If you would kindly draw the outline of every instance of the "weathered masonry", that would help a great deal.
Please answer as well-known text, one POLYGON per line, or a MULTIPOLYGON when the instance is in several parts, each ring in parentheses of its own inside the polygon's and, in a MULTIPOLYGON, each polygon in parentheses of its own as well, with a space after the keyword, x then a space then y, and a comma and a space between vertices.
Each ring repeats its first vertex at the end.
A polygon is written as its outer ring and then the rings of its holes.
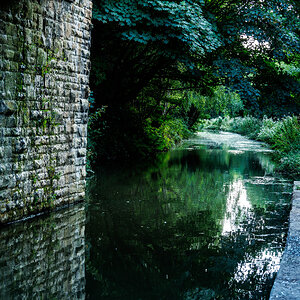
POLYGON ((90 56, 90 40, 92 5, 92 0, 33 0, 13 1, 7 5, 0 4, 0 223, 9 222, 46 209, 78 201, 84 199, 87 132, 90 56))

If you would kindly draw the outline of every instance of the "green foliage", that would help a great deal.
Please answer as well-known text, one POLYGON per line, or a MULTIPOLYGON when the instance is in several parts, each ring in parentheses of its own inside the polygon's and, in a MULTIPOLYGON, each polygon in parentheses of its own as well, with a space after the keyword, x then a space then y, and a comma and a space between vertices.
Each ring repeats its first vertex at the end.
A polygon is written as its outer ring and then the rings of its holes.
POLYGON ((293 64, 297 61, 296 57, 299 52, 299 30, 298 11, 299 7, 294 1, 263 1, 256 1, 249 3, 235 1, 235 3, 224 1, 210 1, 215 16, 222 12, 223 16, 218 17, 219 30, 224 37, 225 45, 212 62, 216 76, 220 77, 222 83, 239 93, 247 109, 253 114, 260 116, 265 112, 269 115, 280 116, 291 112, 295 114, 299 104, 294 101, 300 90, 300 86, 295 74, 283 72, 278 66, 278 62, 285 61, 293 64), (235 9, 239 9, 239 13, 234 14, 235 9))
POLYGON ((300 125, 297 117, 290 117, 290 116, 278 121, 275 121, 271 118, 264 117, 262 120, 252 117, 238 118, 223 117, 216 118, 205 122, 204 128, 208 129, 229 131, 239 133, 247 136, 252 139, 256 139, 268 143, 276 152, 277 159, 280 163, 278 169, 281 171, 287 172, 294 177, 300 176, 300 169, 299 165, 300 157, 300 125))
POLYGON ((216 29, 205 16, 202 9, 204 5, 204 1, 169 1, 151 0, 145 1, 141 0, 133 1, 120 0, 118 1, 104 0, 96 1, 93 16, 99 22, 105 24, 118 24, 119 28, 115 34, 122 39, 144 44, 156 43, 160 48, 161 53, 165 55, 169 55, 175 58, 175 56, 186 56, 187 52, 193 53, 197 55, 216 50, 221 44, 220 38, 214 30, 216 29), (178 49, 174 48, 174 44, 182 48, 178 49))
POLYGON ((261 129, 258 135, 258 139, 266 142, 272 145, 273 149, 280 151, 282 153, 296 153, 300 151, 300 125, 298 119, 295 117, 286 117, 286 118, 276 122, 271 119, 265 118, 263 120, 263 124, 261 129))
POLYGON ((294 177, 298 176, 299 178, 300 174, 300 153, 298 152, 291 152, 284 155, 283 156, 280 160, 280 163, 278 167, 278 170, 284 173, 286 173, 290 175, 294 175, 294 177))
POLYGON ((228 116, 233 117, 237 116, 243 112, 244 106, 243 102, 238 94, 227 89, 223 86, 219 86, 213 89, 213 94, 210 96, 201 96, 201 99, 203 99, 203 103, 202 110, 204 111, 207 118, 214 118, 218 116, 223 116, 221 117, 228 116))
POLYGON ((280 117, 287 115, 297 114, 300 108, 300 101, 299 92, 300 94, 299 74, 295 64, 286 64, 282 62, 279 64, 274 61, 261 60, 261 64, 256 64, 257 73, 253 81, 253 86, 260 91, 260 117, 263 113, 269 116, 280 117))
POLYGON ((262 121, 262 126, 259 133, 257 137, 258 140, 264 141, 270 144, 275 140, 275 137, 280 128, 281 123, 275 121, 271 118, 264 117, 262 121))
POLYGON ((138 102, 139 108, 130 105, 117 108, 115 107, 105 107, 98 109, 90 115, 88 137, 88 169, 99 160, 108 160, 125 159, 131 157, 135 157, 135 159, 150 157, 159 151, 164 151, 168 150, 183 139, 188 137, 191 133, 187 125, 182 118, 172 118, 175 115, 163 114, 162 106, 158 106, 155 111, 153 104, 150 100, 148 107, 148 102, 144 102, 144 106, 140 107, 142 102, 138 102), (152 114, 147 116, 148 109, 152 110, 152 114))
POLYGON ((250 116, 242 118, 242 117, 235 118, 234 122, 233 123, 233 131, 239 133, 243 135, 246 135, 251 138, 254 139, 256 138, 260 130, 261 126, 261 121, 256 118, 250 116))
POLYGON ((164 122, 159 128, 155 128, 151 126, 145 127, 145 134, 151 138, 156 144, 156 149, 162 151, 168 150, 183 139, 188 137, 191 133, 182 119, 175 119, 173 120, 171 119, 164 122))
MULTIPOLYGON (((276 0, 247 2, 243 1, 217 0, 176 1, 144 0, 131 1, 125 0, 94 0, 94 21, 92 55, 91 87, 94 92, 95 104, 92 113, 104 106, 108 107, 104 117, 106 124, 104 130, 101 118, 91 119, 93 129, 99 137, 93 149, 100 152, 102 157, 117 157, 122 153, 139 152, 145 155, 151 151, 167 149, 185 135, 182 128, 193 129, 199 118, 215 117, 219 115, 233 117, 250 114, 260 116, 265 113, 269 116, 279 116, 295 113, 300 106, 299 99, 300 84, 297 69, 297 58, 299 54, 299 7, 296 1, 290 0, 280 1, 276 0), (109 146, 105 151, 103 145, 109 146)), ((250 117, 244 120, 237 118, 238 125, 234 130, 257 138, 259 124, 250 117)))
POLYGON ((287 117, 281 121, 279 126, 274 135, 272 140, 273 148, 280 151, 285 153, 292 152, 299 152, 300 150, 300 126, 299 122, 296 117, 287 117))
POLYGON ((249 116, 245 117, 241 117, 231 118, 227 116, 223 118, 221 117, 210 120, 205 124, 205 128, 210 129, 218 130, 229 131, 245 135, 253 139, 256 139, 260 131, 261 125, 261 121, 258 119, 254 117, 249 116))
POLYGON ((181 82, 156 79, 150 82, 148 86, 144 88, 134 100, 126 104, 111 105, 107 105, 104 112, 101 108, 95 109, 95 98, 90 97, 91 108, 95 111, 90 115, 89 126, 89 149, 88 154, 91 162, 106 159, 122 159, 131 157, 140 158, 151 156, 159 151, 167 151, 177 143, 190 135, 201 114, 201 107, 197 97, 191 93, 181 89, 181 82))
POLYGON ((300 77, 300 70, 299 55, 296 62, 292 64, 288 64, 284 62, 281 62, 279 66, 282 70, 282 72, 292 76, 295 76, 299 81, 300 77))
MULTIPOLYGON (((220 117, 208 120, 206 120, 200 124, 202 130, 203 129, 216 130, 220 130, 223 122, 223 119, 220 115, 220 117)), ((231 120, 230 117, 229 120, 231 120)))
MULTIPOLYGON (((276 90, 281 90, 277 96, 273 95, 275 84, 271 89, 267 88, 277 75, 285 78, 286 83, 293 86, 293 93, 299 93, 299 85, 294 79, 293 73, 283 75, 278 66, 278 62, 284 61, 292 64, 297 61, 297 53, 299 53, 299 36, 298 5, 292 0, 280 1, 274 0, 270 1, 245 3, 241 0, 233 2, 228 0, 216 1, 161 1, 157 0, 145 1, 141 0, 133 1, 96 0, 94 7, 95 28, 94 33, 94 46, 97 52, 93 55, 95 63, 93 68, 94 82, 106 89, 115 84, 121 91, 124 83, 130 90, 134 83, 138 83, 136 87, 139 91, 146 86, 149 81, 157 75, 192 82, 203 87, 222 83, 239 92, 243 100, 254 110, 258 107, 260 101, 271 95, 277 99, 282 92, 287 100, 292 97, 283 83, 276 90), (115 79, 122 72, 124 80, 107 84, 110 80, 115 79), (178 60, 184 65, 179 68, 178 60)), ((122 94, 114 92, 114 98, 122 94)), ((127 98, 123 92, 123 102, 127 98)))
MULTIPOLYGON (((89 116, 88 129, 88 133, 87 154, 87 170, 91 170, 92 166, 91 166, 97 159, 98 154, 99 156, 99 150, 100 146, 98 146, 98 144, 100 145, 102 136, 103 138, 104 132, 107 128, 106 123, 103 119, 102 117, 105 112, 106 108, 107 107, 103 107, 96 109, 96 111, 92 113, 91 112, 89 116)), ((90 97, 90 103, 94 103, 94 98, 90 97)))

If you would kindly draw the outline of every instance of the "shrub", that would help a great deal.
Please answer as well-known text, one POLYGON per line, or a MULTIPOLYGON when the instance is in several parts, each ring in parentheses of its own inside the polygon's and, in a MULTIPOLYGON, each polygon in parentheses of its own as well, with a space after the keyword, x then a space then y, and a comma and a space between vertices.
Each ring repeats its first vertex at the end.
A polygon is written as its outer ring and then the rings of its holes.
POLYGON ((261 126, 261 121, 258 119, 254 117, 249 116, 243 118, 241 117, 235 118, 233 123, 232 126, 232 130, 237 133, 239 133, 243 135, 245 135, 252 139, 256 139, 260 130, 261 126))
POLYGON ((248 136, 249 138, 256 139, 259 133, 261 126, 262 122, 258 119, 254 117, 250 117, 252 116, 242 118, 242 117, 231 118, 227 116, 223 118, 221 117, 220 117, 207 121, 205 125, 201 125, 206 129, 219 130, 235 132, 244 135, 248 136))
POLYGON ((221 130, 226 131, 231 131, 235 132, 234 127, 235 119, 237 118, 231 118, 227 116, 223 118, 222 123, 220 127, 221 130))
POLYGON ((280 122, 277 122, 275 121, 271 118, 264 117, 262 122, 262 126, 259 133, 258 134, 258 140, 266 142, 270 144, 274 141, 274 138, 277 133, 280 129, 281 125, 280 122))
POLYGON ((90 170, 92 169, 92 165, 97 159, 97 153, 98 155, 97 149, 99 148, 98 144, 104 134, 106 129, 107 129, 107 125, 105 121, 104 121, 102 117, 105 112, 106 108, 106 106, 101 106, 103 107, 99 108, 89 115, 88 130, 87 156, 87 169, 90 170))
POLYGON ((272 139, 272 144, 273 148, 281 152, 287 153, 290 152, 295 152, 300 151, 300 125, 296 117, 287 117, 280 122, 280 126, 276 131, 272 139))
POLYGON ((215 118, 210 120, 205 120, 207 121, 203 124, 201 124, 201 127, 206 129, 215 130, 220 130, 223 120, 223 118, 221 117, 217 117, 219 118, 215 118))
POLYGON ((145 131, 146 135, 154 141, 156 145, 155 148, 161 151, 168 150, 183 139, 188 138, 191 133, 188 129, 187 125, 183 121, 182 119, 177 119, 173 120, 172 119, 164 121, 159 128, 155 128, 148 126, 145 131))
POLYGON ((300 153, 298 152, 290 152, 285 155, 280 159, 280 163, 277 169, 279 171, 295 178, 300 175, 300 153))
POLYGON ((244 109, 243 102, 238 94, 225 88, 224 86, 219 86, 214 88, 212 96, 207 96, 203 97, 204 103, 203 108, 207 114, 208 114, 212 117, 219 116, 224 116, 228 115, 232 117, 240 114, 244 109))

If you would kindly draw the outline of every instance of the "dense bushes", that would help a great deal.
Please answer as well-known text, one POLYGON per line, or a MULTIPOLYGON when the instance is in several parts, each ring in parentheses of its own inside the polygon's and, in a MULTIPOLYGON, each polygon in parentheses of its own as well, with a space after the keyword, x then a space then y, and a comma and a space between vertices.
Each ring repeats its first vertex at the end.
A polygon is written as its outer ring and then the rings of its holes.
POLYGON ((168 150, 183 139, 188 137, 191 133, 188 128, 186 124, 184 123, 182 119, 177 119, 171 120, 171 119, 164 122, 157 129, 149 124, 145 128, 145 135, 151 140, 152 144, 151 150, 155 152, 168 150))
POLYGON ((261 128, 261 121, 258 119, 254 117, 249 116, 245 117, 238 117, 232 118, 227 116, 223 118, 221 117, 220 117, 207 121, 204 123, 204 127, 208 129, 228 131, 235 132, 244 135, 248 136, 249 138, 256 139, 258 135, 261 128))
POLYGON ((99 108, 94 112, 90 114, 88 136, 88 168, 91 168, 97 161, 106 160, 142 159, 151 157, 159 152, 168 150, 177 143, 191 134, 191 128, 189 128, 188 119, 186 120, 173 114, 163 116, 157 111, 153 110, 151 115, 147 116, 142 112, 136 109, 129 104, 127 107, 105 107, 99 108))
POLYGON ((242 100, 238 94, 227 89, 223 86, 216 86, 212 91, 212 95, 208 96, 201 96, 202 103, 204 113, 210 118, 213 118, 219 116, 233 116, 231 117, 239 116, 244 110, 244 105, 242 100))
POLYGON ((280 160, 280 164, 278 167, 278 171, 282 172, 283 173, 287 173, 291 175, 296 178, 299 178, 300 174, 300 153, 291 152, 284 155, 282 155, 282 157, 280 160))
POLYGON ((247 117, 241 118, 243 117, 239 117, 232 119, 231 119, 227 117, 225 122, 221 125, 221 129, 228 131, 232 127, 231 131, 239 133, 243 135, 247 135, 250 138, 255 139, 257 136, 260 130, 261 126, 261 122, 257 119, 253 117, 249 116, 247 117))
POLYGON ((90 113, 88 137, 88 150, 90 165, 100 160, 107 160, 142 159, 152 157, 158 152, 169 150, 170 148, 183 139, 188 137, 195 128, 194 126, 201 115, 202 107, 196 96, 182 88, 182 83, 177 81, 158 79, 153 80, 139 93, 134 100, 123 103, 108 103, 100 106, 95 100, 92 95, 90 99, 91 106, 90 113))
POLYGON ((281 120, 276 121, 271 118, 264 117, 262 120, 252 117, 247 117, 243 118, 239 117, 235 118, 225 117, 221 117, 207 121, 201 126, 210 129, 228 131, 239 133, 247 136, 250 138, 268 143, 276 152, 276 157, 280 162, 278 169, 283 172, 287 172, 294 176, 299 177, 300 175, 300 123, 296 116, 292 117, 287 117, 281 120))

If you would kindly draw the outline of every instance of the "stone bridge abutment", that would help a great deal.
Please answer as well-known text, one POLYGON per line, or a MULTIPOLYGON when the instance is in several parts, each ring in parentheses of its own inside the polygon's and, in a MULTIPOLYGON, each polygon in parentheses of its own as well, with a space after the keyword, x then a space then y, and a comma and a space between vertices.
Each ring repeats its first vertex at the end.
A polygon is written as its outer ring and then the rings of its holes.
POLYGON ((5 223, 58 206, 83 200, 85 195, 86 155, 89 84, 92 0, 25 0, 23 1, 14 1, 10 4, 0 7, 0 223, 5 223))

